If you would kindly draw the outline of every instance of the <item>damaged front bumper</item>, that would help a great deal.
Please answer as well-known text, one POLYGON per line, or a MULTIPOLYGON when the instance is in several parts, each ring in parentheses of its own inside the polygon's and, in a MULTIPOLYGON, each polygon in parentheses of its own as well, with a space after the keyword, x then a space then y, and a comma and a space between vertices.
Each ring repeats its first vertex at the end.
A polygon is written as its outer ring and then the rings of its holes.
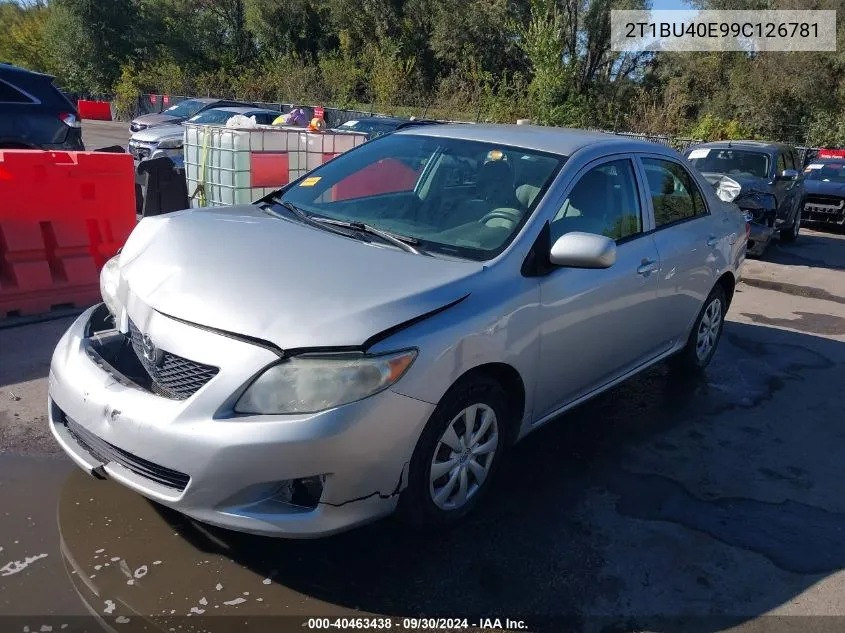
POLYGON ((60 445, 77 464, 95 476, 110 478, 149 498, 205 523, 260 535, 308 538, 330 535, 388 514, 395 509, 418 436, 436 406, 387 390, 360 401, 315 414, 221 417, 222 405, 263 366, 274 359, 270 351, 153 313, 143 319, 155 337, 168 343, 168 352, 200 355, 195 360, 222 368, 219 374, 186 400, 169 400, 117 375, 109 359, 121 352, 119 331, 92 334, 88 325, 98 308, 92 308, 79 317, 60 340, 53 357, 49 378, 49 426, 60 445))
POLYGON ((749 222, 750 230, 747 249, 747 254, 751 256, 762 256, 768 247, 774 235, 776 228, 754 222, 749 222))

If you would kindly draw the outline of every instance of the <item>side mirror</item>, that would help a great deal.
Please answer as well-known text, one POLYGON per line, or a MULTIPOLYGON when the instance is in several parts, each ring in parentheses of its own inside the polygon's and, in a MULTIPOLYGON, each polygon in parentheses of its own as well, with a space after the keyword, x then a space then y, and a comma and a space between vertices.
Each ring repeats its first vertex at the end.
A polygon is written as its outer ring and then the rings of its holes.
POLYGON ((798 170, 790 169, 785 169, 778 177, 777 179, 787 181, 792 180, 796 180, 799 176, 798 170))
POLYGON ((552 264, 557 266, 579 268, 608 268, 616 262, 616 245, 615 241, 603 235, 581 232, 570 232, 561 236, 552 246, 549 259, 552 264))

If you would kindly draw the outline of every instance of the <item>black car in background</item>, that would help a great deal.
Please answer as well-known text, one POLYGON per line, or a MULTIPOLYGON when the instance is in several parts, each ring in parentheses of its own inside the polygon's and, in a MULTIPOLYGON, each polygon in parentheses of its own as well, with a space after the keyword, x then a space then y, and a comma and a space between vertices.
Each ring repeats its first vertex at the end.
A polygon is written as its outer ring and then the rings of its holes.
POLYGON ((845 159, 812 159, 804 169, 806 197, 801 219, 806 222, 845 226, 845 159))
POLYGON ((16 66, 0 63, 0 149, 34 149, 79 151, 84 149, 82 140, 80 120, 76 108, 53 84, 53 77, 45 74, 33 72, 16 66))
POLYGON ((348 121, 336 127, 334 131, 347 132, 358 132, 366 133, 369 140, 409 127, 427 125, 437 124, 437 121, 421 119, 407 119, 394 117, 380 116, 372 116, 348 121))
POLYGON ((779 233, 781 242, 791 243, 799 236, 805 194, 804 179, 800 171, 800 161, 794 148, 783 144, 754 141, 719 141, 701 144, 687 150, 685 156, 705 177, 714 187, 721 200, 735 203, 744 213, 751 226, 751 232, 748 244, 748 254, 759 256, 763 254, 775 233, 779 233))
POLYGON ((201 112, 211 108, 224 107, 250 107, 259 108, 255 104, 230 100, 211 98, 194 98, 181 101, 160 113, 152 113, 139 116, 132 120, 130 124, 130 131, 135 132, 156 126, 181 123, 201 112))

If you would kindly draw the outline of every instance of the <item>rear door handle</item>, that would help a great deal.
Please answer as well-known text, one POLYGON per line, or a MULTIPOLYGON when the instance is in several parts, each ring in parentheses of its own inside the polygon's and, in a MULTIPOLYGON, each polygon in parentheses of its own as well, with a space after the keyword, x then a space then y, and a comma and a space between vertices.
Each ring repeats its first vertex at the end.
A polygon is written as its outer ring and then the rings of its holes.
POLYGON ((718 238, 714 236, 710 236, 706 242, 707 246, 711 248, 715 248, 718 244, 719 243, 719 239, 718 238))
POLYGON ((656 270, 658 265, 657 262, 647 259, 643 259, 641 265, 637 269, 637 273, 644 276, 648 276, 648 275, 656 270))

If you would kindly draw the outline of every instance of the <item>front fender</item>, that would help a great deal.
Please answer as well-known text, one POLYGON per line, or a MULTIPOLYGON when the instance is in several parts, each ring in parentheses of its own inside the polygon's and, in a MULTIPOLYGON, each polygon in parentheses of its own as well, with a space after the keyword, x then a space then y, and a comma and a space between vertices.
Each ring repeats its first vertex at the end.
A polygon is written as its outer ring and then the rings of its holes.
POLYGON ((491 363, 503 363, 511 366, 519 373, 525 387, 525 407, 521 423, 523 427, 531 415, 539 354, 539 285, 536 279, 517 276, 511 280, 486 285, 484 289, 477 289, 463 301, 446 310, 406 328, 382 340, 371 348, 372 353, 413 347, 419 349, 419 355, 407 373, 392 389, 397 393, 434 404, 438 403, 451 386, 470 370, 491 363))

